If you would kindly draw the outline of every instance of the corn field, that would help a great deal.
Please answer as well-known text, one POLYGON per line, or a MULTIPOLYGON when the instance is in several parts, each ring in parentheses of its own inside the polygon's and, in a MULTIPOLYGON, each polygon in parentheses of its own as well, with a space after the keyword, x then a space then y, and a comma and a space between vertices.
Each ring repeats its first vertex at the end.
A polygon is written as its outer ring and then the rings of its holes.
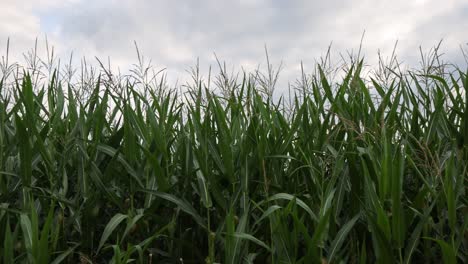
POLYGON ((53 71, 42 85, 37 80, 37 72, 26 69, 10 82, 2 77, 0 86, 0 262, 5 263, 441 263, 466 263, 468 256, 467 168, 468 164, 468 72, 458 68, 452 72, 424 71, 393 72, 386 76, 363 76, 363 60, 350 64, 336 82, 330 79, 324 68, 317 66, 316 74, 303 78, 301 88, 292 89, 289 96, 272 97, 268 89, 273 82, 260 82, 248 73, 232 80, 222 72, 215 81, 222 90, 210 87, 195 72, 193 83, 185 89, 166 89, 163 82, 137 82, 138 78, 117 80, 107 71, 96 72, 91 82, 66 80, 59 71, 53 71))

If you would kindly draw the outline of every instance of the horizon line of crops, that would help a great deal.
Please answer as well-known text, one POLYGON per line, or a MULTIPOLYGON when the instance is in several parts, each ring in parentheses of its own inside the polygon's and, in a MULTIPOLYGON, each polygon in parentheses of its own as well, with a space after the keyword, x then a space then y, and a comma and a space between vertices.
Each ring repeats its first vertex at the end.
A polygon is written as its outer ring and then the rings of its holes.
POLYGON ((466 194, 468 150, 468 72, 458 69, 450 73, 434 66, 432 71, 402 73, 385 67, 384 74, 362 78, 363 60, 356 60, 349 64, 340 82, 331 81, 324 67, 317 66, 317 73, 309 77, 304 75, 299 89, 278 100, 271 98, 277 75, 272 69, 259 79, 244 74, 240 79, 230 78, 220 63, 221 73, 215 79, 221 92, 215 92, 203 81, 195 68, 193 84, 184 91, 164 89, 163 81, 136 84, 128 80, 116 81, 108 70, 94 76, 91 83, 80 83, 94 88, 85 93, 53 71, 47 85, 41 86, 34 81, 34 72, 26 71, 12 83, 0 82, 0 262, 8 263, 204 263, 455 263, 467 262, 468 215, 466 194))

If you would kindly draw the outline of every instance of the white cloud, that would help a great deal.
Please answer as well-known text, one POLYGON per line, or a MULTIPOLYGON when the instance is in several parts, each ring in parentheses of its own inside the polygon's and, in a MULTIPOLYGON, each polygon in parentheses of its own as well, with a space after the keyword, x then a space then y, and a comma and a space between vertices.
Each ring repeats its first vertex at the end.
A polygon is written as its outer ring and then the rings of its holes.
POLYGON ((333 41, 333 48, 337 52, 358 48, 362 32, 366 31, 363 47, 370 61, 375 61, 378 48, 388 54, 399 39, 398 53, 408 62, 416 64, 419 45, 429 48, 435 45, 441 38, 445 38, 444 47, 448 50, 447 59, 461 62, 458 47, 467 42, 466 33, 468 26, 468 3, 464 0, 421 0, 408 2, 403 0, 384 1, 366 0, 340 1, 270 1, 260 0, 222 1, 218 0, 196 1, 105 0, 101 1, 81 0, 70 0, 66 1, 52 0, 29 1, 25 0, 1 0, 2 10, 0 21, 0 53, 4 54, 6 38, 11 36, 12 52, 21 53, 32 47, 36 37, 46 34, 61 56, 66 56, 73 50, 77 57, 86 55, 91 60, 96 56, 105 59, 109 56, 112 62, 125 69, 137 60, 132 42, 136 40, 144 56, 150 58, 158 68, 167 67, 169 75, 185 74, 184 70, 194 65, 198 56, 202 68, 207 69, 209 64, 215 65, 214 52, 232 66, 254 69, 260 63, 265 63, 264 44, 268 46, 271 61, 276 64, 284 60, 283 84, 299 75, 298 68, 302 60, 308 70, 320 55, 325 53, 329 44, 333 41))

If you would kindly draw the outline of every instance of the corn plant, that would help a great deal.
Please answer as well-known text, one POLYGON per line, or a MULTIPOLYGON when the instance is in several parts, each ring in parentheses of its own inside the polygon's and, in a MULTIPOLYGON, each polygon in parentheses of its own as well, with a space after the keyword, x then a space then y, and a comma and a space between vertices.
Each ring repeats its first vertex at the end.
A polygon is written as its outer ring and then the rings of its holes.
POLYGON ((196 76, 190 89, 164 89, 164 82, 148 82, 144 72, 125 81, 112 79, 112 74, 105 71, 85 82, 73 83, 56 70, 42 86, 34 72, 25 71, 8 83, 5 75, 0 84, 0 258, 3 263, 382 263, 463 263, 468 261, 467 163, 468 159, 468 73, 458 68, 450 73, 425 71, 415 71, 363 77, 363 60, 353 62, 338 81, 332 81, 321 67, 317 66, 317 74, 304 78, 305 85, 287 97, 274 98, 271 84, 266 95, 259 85, 276 83, 277 74, 249 75, 231 79, 221 67, 222 93, 218 92, 196 76), (274 81, 258 80, 273 75, 274 81), (286 108, 283 100, 291 102, 286 108))

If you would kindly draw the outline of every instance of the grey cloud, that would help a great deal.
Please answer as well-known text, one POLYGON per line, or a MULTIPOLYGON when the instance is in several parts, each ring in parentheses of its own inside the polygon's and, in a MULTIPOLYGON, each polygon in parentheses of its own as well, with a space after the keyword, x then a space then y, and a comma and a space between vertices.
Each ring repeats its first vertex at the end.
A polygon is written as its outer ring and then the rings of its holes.
POLYGON ((267 45, 272 62, 276 64, 283 60, 285 64, 283 79, 292 81, 299 73, 292 75, 302 60, 309 69, 318 57, 326 52, 328 46, 333 40, 333 49, 336 53, 358 48, 362 32, 366 30, 364 48, 368 58, 374 58, 378 48, 390 53, 395 41, 399 39, 399 54, 415 62, 419 44, 428 47, 435 45, 440 38, 445 37, 447 46, 450 50, 448 57, 458 60, 452 47, 467 42, 464 29, 468 28, 468 6, 461 0, 449 0, 443 5, 435 0, 425 1, 427 5, 400 0, 390 2, 365 0, 298 1, 264 0, 224 1, 217 0, 195 1, 104 0, 100 1, 81 0, 41 10, 40 17, 48 34, 53 36, 56 46, 64 46, 68 49, 77 49, 87 56, 109 57, 120 63, 128 65, 136 61, 133 40, 137 42, 143 54, 152 59, 157 67, 168 67, 170 71, 181 74, 199 58, 202 68, 215 63, 213 53, 233 65, 265 63, 263 45, 267 45), (431 10, 430 5, 436 5, 431 10))
MULTIPOLYGON (((139 38, 154 45, 164 45, 166 41, 172 41, 189 45, 199 55, 205 56, 214 51, 230 53, 248 53, 251 49, 262 50, 264 43, 274 46, 279 46, 278 51, 287 51, 290 46, 296 46, 302 34, 314 34, 316 28, 326 25, 326 13, 336 11, 340 8, 337 0, 327 5, 315 5, 311 2, 303 1, 295 5, 288 5, 283 1, 274 1, 273 5, 263 2, 257 5, 244 5, 234 1, 185 1, 157 2, 147 1, 143 5, 141 1, 123 1, 123 4, 114 6, 107 4, 102 4, 106 9, 83 3, 68 12, 62 12, 62 34, 68 36, 77 36, 82 35, 95 42, 103 44, 110 34, 117 40, 130 41, 134 38, 139 38)), ((119 45, 115 41, 110 45, 119 45)))

